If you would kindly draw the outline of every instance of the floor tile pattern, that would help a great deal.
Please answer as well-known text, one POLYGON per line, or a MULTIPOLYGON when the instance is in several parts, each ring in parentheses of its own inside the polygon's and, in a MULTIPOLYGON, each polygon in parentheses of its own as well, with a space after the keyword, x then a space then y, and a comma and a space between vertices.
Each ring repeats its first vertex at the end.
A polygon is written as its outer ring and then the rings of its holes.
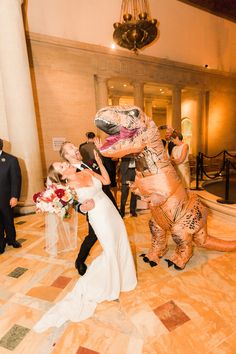
POLYGON ((186 322, 190 320, 190 318, 172 301, 170 301, 158 307, 154 310, 155 314, 159 317, 162 322, 169 331, 172 331, 186 322))
POLYGON ((15 324, 0 340, 0 346, 5 348, 9 350, 14 350, 17 346, 22 340, 30 330, 30 329, 15 324))
MULTIPOLYGON (((195 247, 193 256, 183 271, 178 271, 167 266, 166 262, 162 259, 157 267, 151 268, 139 255, 147 252, 150 245, 150 235, 148 225, 150 213, 141 211, 136 219, 128 216, 124 219, 127 229, 138 277, 138 284, 136 290, 126 293, 121 293, 118 301, 105 302, 98 305, 93 317, 80 323, 68 322, 59 328, 51 328, 44 333, 38 334, 31 329, 34 325, 51 306, 66 295, 74 286, 79 276, 74 264, 81 243, 87 232, 87 225, 85 217, 79 214, 78 241, 78 248, 52 257, 45 250, 44 230, 45 226, 44 216, 37 214, 16 218, 17 239, 22 243, 22 248, 16 249, 7 246, 5 253, 0 255, 0 354, 7 354, 11 352, 19 354, 137 354, 236 354, 236 252, 226 253, 206 250, 195 247)), ((208 233, 219 238, 236 239, 235 226, 221 222, 210 216, 208 224, 208 233)), ((87 260, 88 265, 100 254, 101 248, 98 241, 93 247, 87 260)), ((167 259, 174 250, 175 246, 170 236, 167 259)))
POLYGON ((18 278, 25 273, 28 269, 26 268, 20 267, 15 268, 12 272, 11 271, 8 275, 9 277, 18 278))
POLYGON ((91 350, 83 347, 80 347, 76 353, 77 354, 101 354, 96 351, 91 350))

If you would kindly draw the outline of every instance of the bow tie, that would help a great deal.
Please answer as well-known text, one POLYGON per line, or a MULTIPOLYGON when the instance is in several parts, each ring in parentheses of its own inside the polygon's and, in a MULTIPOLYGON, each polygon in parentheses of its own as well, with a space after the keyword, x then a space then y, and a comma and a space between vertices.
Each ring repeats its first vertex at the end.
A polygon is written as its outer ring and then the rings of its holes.
POLYGON ((82 163, 81 163, 79 167, 76 168, 76 172, 78 172, 85 169, 89 169, 89 167, 82 163))

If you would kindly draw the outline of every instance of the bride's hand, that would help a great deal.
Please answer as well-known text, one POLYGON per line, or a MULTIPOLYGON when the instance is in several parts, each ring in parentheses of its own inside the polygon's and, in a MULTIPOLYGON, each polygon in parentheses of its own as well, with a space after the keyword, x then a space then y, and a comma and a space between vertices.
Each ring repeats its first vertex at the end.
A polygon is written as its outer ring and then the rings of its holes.
POLYGON ((96 162, 97 162, 98 166, 103 164, 101 159, 99 155, 96 150, 94 150, 94 154, 96 162))

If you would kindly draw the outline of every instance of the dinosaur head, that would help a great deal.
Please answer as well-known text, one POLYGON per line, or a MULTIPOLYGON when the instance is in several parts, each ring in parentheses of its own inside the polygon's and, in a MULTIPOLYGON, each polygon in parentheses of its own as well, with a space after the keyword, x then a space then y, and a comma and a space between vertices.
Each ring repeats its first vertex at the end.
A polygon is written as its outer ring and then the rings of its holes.
POLYGON ((141 109, 135 106, 108 106, 98 111, 95 117, 95 125, 104 132, 110 136, 106 138, 105 143, 99 148, 102 155, 109 157, 122 157, 129 154, 139 154, 143 149, 148 139, 148 127, 151 122, 155 123, 149 118, 145 114, 141 109))

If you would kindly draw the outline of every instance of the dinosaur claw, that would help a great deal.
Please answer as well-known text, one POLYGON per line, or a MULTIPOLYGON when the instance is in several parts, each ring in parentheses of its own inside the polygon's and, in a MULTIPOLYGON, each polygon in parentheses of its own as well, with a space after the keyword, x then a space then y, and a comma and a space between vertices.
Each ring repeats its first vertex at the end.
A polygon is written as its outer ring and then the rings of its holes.
POLYGON ((147 255, 143 253, 143 254, 140 255, 140 257, 145 257, 147 255))
POLYGON ((174 264, 174 268, 177 270, 183 270, 183 268, 181 268, 178 266, 174 264))
POLYGON ((165 259, 165 260, 168 264, 168 268, 174 265, 174 263, 168 259, 165 259))
POLYGON ((157 263, 153 261, 149 261, 150 266, 153 267, 157 266, 157 263))
POLYGON ((144 256, 146 257, 143 257, 143 260, 145 263, 149 263, 149 261, 148 257, 144 256))

